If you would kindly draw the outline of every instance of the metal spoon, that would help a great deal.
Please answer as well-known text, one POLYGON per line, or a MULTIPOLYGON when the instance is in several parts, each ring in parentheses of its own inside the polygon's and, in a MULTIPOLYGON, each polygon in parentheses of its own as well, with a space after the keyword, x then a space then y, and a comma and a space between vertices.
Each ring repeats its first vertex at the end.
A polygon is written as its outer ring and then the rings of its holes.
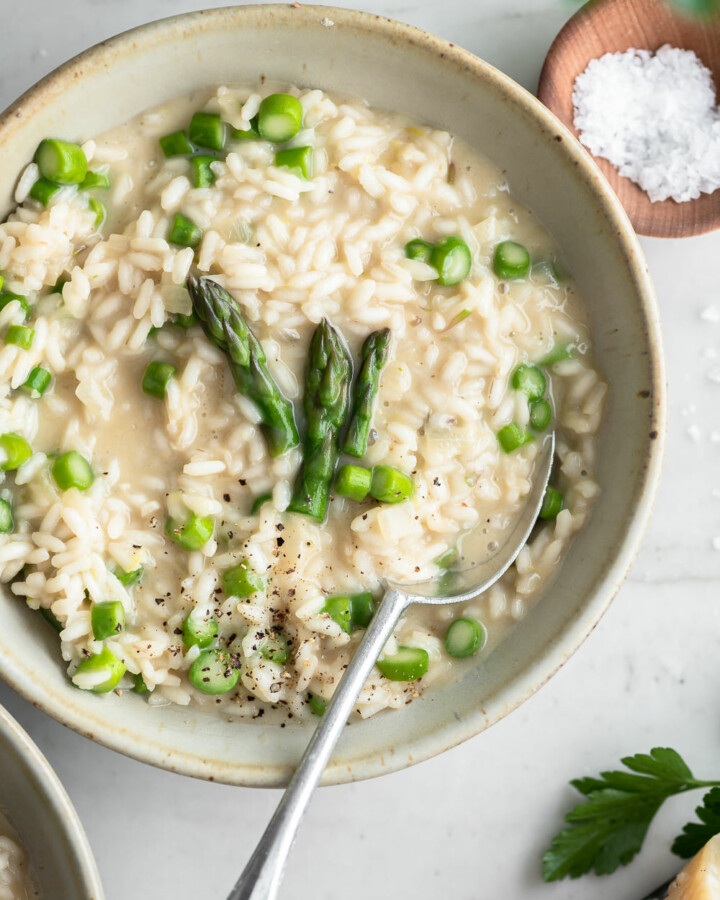
POLYGON ((439 579, 410 585, 411 592, 397 584, 388 584, 385 595, 339 684, 266 830, 227 900, 275 900, 281 883, 288 856, 307 806, 374 664, 405 610, 414 603, 441 605, 472 600, 496 582, 509 567, 527 541, 540 511, 554 456, 554 434, 545 438, 536 466, 533 485, 524 508, 505 545, 490 559, 466 571, 458 572, 445 588, 439 579))

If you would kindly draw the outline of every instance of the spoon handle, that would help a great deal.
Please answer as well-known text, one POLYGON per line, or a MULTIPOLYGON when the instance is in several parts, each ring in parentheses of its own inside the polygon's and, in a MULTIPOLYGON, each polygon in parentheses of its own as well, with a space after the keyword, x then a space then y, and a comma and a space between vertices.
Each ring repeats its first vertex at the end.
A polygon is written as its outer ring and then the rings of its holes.
POLYGON ((320 780, 349 716, 377 658, 391 635, 400 616, 410 602, 407 595, 390 588, 386 593, 338 685, 332 699, 319 723, 291 780, 270 822, 238 881, 226 900, 272 900, 276 897, 283 877, 287 859, 303 816, 314 791, 320 780))

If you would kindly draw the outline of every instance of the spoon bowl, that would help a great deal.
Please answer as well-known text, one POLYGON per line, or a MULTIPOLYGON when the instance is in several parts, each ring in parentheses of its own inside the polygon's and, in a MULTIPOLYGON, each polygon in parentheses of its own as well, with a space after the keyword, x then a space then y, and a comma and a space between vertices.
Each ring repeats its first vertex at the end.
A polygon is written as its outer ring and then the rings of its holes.
MULTIPOLYGON (((543 65, 537 91, 538 98, 578 137, 578 131, 574 126, 572 97, 574 81, 591 60, 609 52, 623 52, 631 48, 655 51, 665 44, 693 51, 713 75, 716 91, 720 86, 720 24, 717 19, 691 18, 675 10, 662 0, 599 0, 586 4, 569 20, 554 40, 543 65)), ((675 238, 705 233, 720 227, 720 189, 690 201, 678 203, 671 199, 652 203, 645 192, 628 178, 619 175, 616 169, 605 159, 593 157, 618 196, 636 232, 649 236, 675 238)))
POLYGON ((469 601, 485 591, 508 570, 529 538, 540 512, 553 464, 555 444, 554 432, 544 438, 535 468, 532 486, 522 511, 503 546, 487 560, 465 570, 421 583, 389 584, 378 608, 340 681, 270 822, 227 900, 274 900, 280 888, 288 856, 307 807, 340 736, 371 671, 404 611, 415 603, 439 605, 469 601))

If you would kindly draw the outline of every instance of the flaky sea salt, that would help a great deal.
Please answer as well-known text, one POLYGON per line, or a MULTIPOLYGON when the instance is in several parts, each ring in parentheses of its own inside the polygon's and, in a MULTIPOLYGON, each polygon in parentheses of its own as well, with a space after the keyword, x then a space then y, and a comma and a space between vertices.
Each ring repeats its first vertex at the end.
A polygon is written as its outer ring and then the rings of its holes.
POLYGON ((693 52, 664 45, 656 53, 633 49, 620 53, 609 53, 591 61, 575 82, 573 95, 574 121, 582 142, 594 156, 606 158, 620 173, 638 183, 653 202, 671 198, 679 202, 697 198, 703 192, 710 193, 720 186, 720 110, 717 105, 711 73, 693 52))
POLYGON ((709 305, 700 312, 700 319, 707 322, 714 323, 720 323, 720 308, 713 305, 709 305))

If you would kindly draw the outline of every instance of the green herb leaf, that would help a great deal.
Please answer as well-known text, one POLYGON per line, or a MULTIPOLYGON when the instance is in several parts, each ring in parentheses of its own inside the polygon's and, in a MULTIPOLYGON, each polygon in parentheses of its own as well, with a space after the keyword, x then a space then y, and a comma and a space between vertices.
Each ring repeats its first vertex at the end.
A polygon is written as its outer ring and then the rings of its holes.
POLYGON ((704 796, 702 804, 695 811, 701 823, 692 822, 685 825, 682 832, 674 841, 671 848, 673 853, 683 858, 689 858, 693 856, 714 836, 720 832, 720 787, 714 787, 704 796))
MULTIPOLYGON (((648 754, 640 754, 622 759, 622 764, 631 771, 602 771, 600 778, 584 777, 570 783, 586 798, 566 814, 565 821, 571 825, 556 836, 543 857, 543 880, 552 881, 568 877, 575 878, 594 870, 597 875, 613 873, 619 866, 628 864, 640 850, 651 822, 663 802, 670 796, 717 783, 697 781, 679 754, 668 748, 655 748, 648 754)), ((717 806, 713 805, 707 813, 720 831, 720 790, 717 791, 717 806)), ((691 836, 700 839, 695 830, 691 828, 691 836)))
POLYGON ((575 779, 569 783, 585 796, 589 796, 592 792, 603 789, 606 785, 604 780, 589 777, 575 779))
POLYGON ((701 19, 716 16, 720 13, 720 4, 719 0, 672 0, 672 5, 682 12, 693 17, 697 17, 701 19))
POLYGON ((589 804, 582 804, 565 817, 567 821, 580 823, 564 830, 553 839, 550 849, 543 855, 543 880, 547 882, 561 879, 565 877, 577 878, 593 870, 599 875, 612 873, 621 865, 627 865, 640 850, 652 819, 667 795, 656 797, 630 795, 630 802, 623 808, 617 804, 619 792, 608 790, 591 793, 595 808, 594 815, 586 809, 584 821, 571 815, 589 804))
POLYGON ((620 761, 628 768, 635 772, 646 774, 668 784, 683 784, 694 780, 691 771, 677 752, 669 748, 655 748, 648 754, 638 754, 634 756, 624 758, 620 761))

